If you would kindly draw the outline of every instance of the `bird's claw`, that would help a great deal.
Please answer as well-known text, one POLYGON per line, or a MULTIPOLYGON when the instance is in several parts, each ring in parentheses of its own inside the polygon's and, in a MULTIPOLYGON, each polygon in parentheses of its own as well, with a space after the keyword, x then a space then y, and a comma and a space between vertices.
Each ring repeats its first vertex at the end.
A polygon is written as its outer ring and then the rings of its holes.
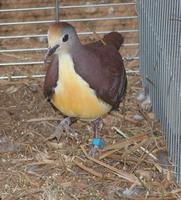
POLYGON ((59 142, 61 137, 64 135, 74 139, 79 140, 78 137, 78 131, 77 131, 74 129, 70 127, 71 122, 69 118, 65 118, 65 120, 64 118, 56 128, 53 134, 48 138, 46 139, 48 140, 55 139, 59 142))
POLYGON ((92 146, 89 152, 89 156, 95 158, 98 153, 98 148, 96 146, 92 146))

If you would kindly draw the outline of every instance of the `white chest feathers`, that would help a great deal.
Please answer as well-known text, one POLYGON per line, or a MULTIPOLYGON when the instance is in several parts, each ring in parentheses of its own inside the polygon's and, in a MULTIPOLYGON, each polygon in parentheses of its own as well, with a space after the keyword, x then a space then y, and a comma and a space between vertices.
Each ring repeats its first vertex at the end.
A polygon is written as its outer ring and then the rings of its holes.
POLYGON ((69 54, 64 54, 59 56, 59 65, 57 87, 55 88, 55 92, 52 99, 52 102, 55 106, 58 109, 65 115, 67 116, 78 117, 82 119, 95 119, 104 115, 111 110, 111 106, 99 99, 97 97, 94 90, 90 88, 88 83, 75 72, 73 60, 69 54))

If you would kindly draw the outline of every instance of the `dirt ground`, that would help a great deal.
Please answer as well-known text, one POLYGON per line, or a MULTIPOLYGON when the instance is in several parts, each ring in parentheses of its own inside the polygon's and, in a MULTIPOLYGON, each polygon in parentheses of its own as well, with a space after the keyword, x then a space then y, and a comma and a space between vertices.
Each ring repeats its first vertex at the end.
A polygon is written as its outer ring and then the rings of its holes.
MULTIPOLYGON (((103 127, 100 133, 105 143, 104 148, 99 150, 95 159, 89 156, 92 132, 88 123, 78 121, 72 125, 78 132, 78 138, 73 138, 63 134, 59 142, 48 139, 63 118, 61 114, 46 101, 43 94, 43 79, 36 79, 10 80, 0 81, 0 200, 29 200, 33 199, 42 200, 88 200, 147 199, 180 199, 180 189, 176 184, 173 175, 172 168, 168 159, 164 140, 157 121, 152 113, 145 110, 145 106, 138 101, 137 97, 142 89, 140 77, 137 73, 130 73, 129 70, 138 70, 139 62, 135 60, 125 60, 125 66, 128 72, 128 87, 125 105, 121 104, 119 111, 115 111, 103 118, 103 127)), ((118 6, 113 8, 95 8, 91 10, 69 9, 62 10, 61 19, 73 18, 136 15, 135 7, 118 6)), ((73 22, 78 31, 105 30, 138 29, 137 20, 114 20, 83 23, 73 22)), ((54 19, 54 10, 37 12, 0 13, 1 22, 16 21, 41 20, 54 19)), ((1 27, 0 35, 45 34, 49 24, 42 25, 12 26, 5 26, 1 27)), ((47 47, 46 39, 25 38, 25 39, 0 40, 1 48, 7 49, 18 48, 47 47)), ((42 65, 0 67, 0 76, 8 75, 28 75, 45 73, 46 67, 42 65)), ((24 52, 22 53, 4 53, 0 55, 0 62, 35 61, 42 60, 45 52, 24 52)), ((52 6, 54 1, 45 1, 37 0, 35 4, 32 0, 7 0, 0 3, 1 9, 23 7, 52 6)), ((137 56, 138 52, 138 47, 123 47, 119 51, 124 57, 137 56)), ((138 42, 137 33, 124 33, 125 43, 131 43, 138 42)), ((81 36, 81 42, 86 43, 96 39, 91 36, 81 36)), ((75 0, 77 1, 61 1, 63 5, 85 3, 85 1, 75 0)), ((101 1, 101 3, 120 2, 121 1, 101 1)), ((100 3, 100 1, 92 0, 88 3, 100 3)))
POLYGON ((153 119, 153 114, 141 110, 136 99, 136 95, 140 89, 140 83, 139 76, 129 76, 129 84, 125 107, 120 104, 120 111, 114 112, 104 118, 104 124, 101 133, 105 143, 104 148, 99 151, 99 155, 93 158, 86 154, 90 151, 90 143, 92 136, 88 123, 78 121, 72 126, 78 131, 79 135, 78 139, 62 136, 59 143, 55 140, 47 141, 47 138, 51 135, 62 118, 59 112, 53 109, 49 102, 44 99, 42 88, 43 80, 36 80, 8 82, 1 82, 0 91, 1 98, 0 101, 0 153, 1 157, 0 168, 0 192, 1 198, 6 200, 23 199, 43 199, 47 200, 54 199, 129 199, 145 199, 146 195, 150 199, 176 199, 177 195, 177 186, 174 181, 170 166, 167 160, 167 156, 163 139, 160 132, 158 123, 153 119), (125 119, 122 111, 125 110, 125 119))

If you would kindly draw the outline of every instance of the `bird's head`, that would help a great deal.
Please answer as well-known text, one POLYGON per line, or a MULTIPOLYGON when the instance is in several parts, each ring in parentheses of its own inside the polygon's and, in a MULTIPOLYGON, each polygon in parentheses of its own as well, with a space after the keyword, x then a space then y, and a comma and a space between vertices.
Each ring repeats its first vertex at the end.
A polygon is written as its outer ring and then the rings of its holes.
POLYGON ((60 54, 61 52, 64 53, 71 51, 75 44, 80 44, 80 42, 74 27, 71 25, 67 23, 63 22, 59 22, 52 25, 50 27, 48 31, 48 45, 49 47, 45 59, 53 54, 60 54))

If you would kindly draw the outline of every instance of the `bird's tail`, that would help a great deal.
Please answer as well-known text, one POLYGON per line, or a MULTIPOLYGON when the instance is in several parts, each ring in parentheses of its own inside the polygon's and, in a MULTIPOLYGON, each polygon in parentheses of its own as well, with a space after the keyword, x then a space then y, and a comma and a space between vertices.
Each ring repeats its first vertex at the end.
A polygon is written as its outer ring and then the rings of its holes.
POLYGON ((104 42, 108 45, 114 46, 118 51, 119 49, 123 43, 124 42, 124 38, 123 37, 120 33, 116 32, 112 32, 110 33, 105 35, 103 39, 104 42))

